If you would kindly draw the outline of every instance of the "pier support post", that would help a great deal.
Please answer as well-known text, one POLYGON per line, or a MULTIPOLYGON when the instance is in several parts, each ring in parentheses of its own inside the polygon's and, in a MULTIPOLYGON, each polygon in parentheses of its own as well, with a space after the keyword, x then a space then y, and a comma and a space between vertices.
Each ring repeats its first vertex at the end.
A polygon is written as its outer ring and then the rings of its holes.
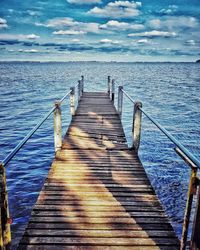
POLYGON ((196 209, 194 218, 194 222, 193 226, 191 242, 191 249, 196 249, 194 250, 200 249, 200 179, 198 178, 197 182, 198 187, 196 203, 196 209))
POLYGON ((123 86, 119 86, 118 89, 118 111, 120 118, 122 116, 122 112, 123 100, 123 94, 122 89, 123 91, 123 86))
POLYGON ((11 234, 10 225, 12 220, 11 219, 9 216, 8 199, 7 187, 6 182, 6 175, 5 168, 3 163, 0 163, 0 205, 0 249, 10 249, 11 241, 11 234))
POLYGON ((195 182, 197 174, 197 169, 196 167, 192 167, 191 170, 191 174, 189 184, 187 200, 186 205, 184 218, 183 225, 182 233, 181 242, 180 250, 185 250, 186 248, 187 242, 188 230, 190 221, 190 217, 192 208, 193 196, 196 192, 196 184, 195 182))
POLYGON ((112 89, 111 98, 112 102, 114 102, 115 94, 115 81, 113 78, 112 83, 112 89))
POLYGON ((110 99, 111 87, 111 78, 112 77, 108 76, 107 85, 107 91, 110 99))
POLYGON ((136 152, 138 152, 139 147, 140 143, 141 131, 141 123, 142 113, 140 109, 141 107, 142 109, 142 103, 140 102, 136 102, 134 106, 133 116, 132 133, 133 139, 133 143, 132 148, 135 149, 136 152))
POLYGON ((61 113, 60 104, 59 102, 55 102, 55 108, 56 108, 54 112, 54 142, 55 152, 57 152, 60 148, 61 150, 62 142, 62 128, 61 113))
POLYGON ((84 90, 84 76, 82 74, 81 79, 81 96, 83 94, 84 90))
POLYGON ((80 101, 81 97, 81 80, 79 80, 78 83, 78 103, 80 101))
POLYGON ((71 90, 70 95, 70 111, 72 116, 75 115, 75 89, 76 88, 72 87, 69 89, 71 90))

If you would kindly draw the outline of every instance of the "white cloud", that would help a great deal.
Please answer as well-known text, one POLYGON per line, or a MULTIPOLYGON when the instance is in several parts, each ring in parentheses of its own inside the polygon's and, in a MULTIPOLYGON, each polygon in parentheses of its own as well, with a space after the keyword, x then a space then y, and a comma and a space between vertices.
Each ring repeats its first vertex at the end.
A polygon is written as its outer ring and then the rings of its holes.
POLYGON ((188 40, 187 39, 186 44, 193 46, 197 45, 195 44, 197 43, 193 40, 188 40))
POLYGON ((102 29, 113 30, 139 30, 144 29, 144 25, 140 24, 132 24, 124 22, 120 22, 115 20, 111 20, 109 21, 105 24, 98 26, 102 29))
POLYGON ((97 23, 79 23, 79 28, 86 32, 97 33, 99 33, 99 24, 97 23))
POLYGON ((57 18, 48 20, 47 23, 41 24, 43 23, 35 23, 36 26, 41 26, 53 28, 59 28, 68 27, 72 27, 79 24, 71 18, 65 17, 67 18, 57 18))
POLYGON ((30 34, 26 36, 27 39, 34 40, 40 38, 40 36, 34 34, 30 34))
POLYGON ((38 53, 39 51, 34 49, 30 49, 22 50, 24 49, 19 49, 18 52, 29 53, 38 53))
POLYGON ((146 39, 141 39, 137 40, 137 43, 142 44, 147 44, 151 43, 151 41, 145 38, 146 39))
POLYGON ((87 5, 94 4, 99 4, 103 2, 100 0, 67 0, 68 3, 73 4, 83 4, 87 5))
POLYGON ((31 16, 38 16, 42 14, 39 12, 39 11, 27 10, 27 13, 31 16))
POLYGON ((71 41, 74 43, 80 43, 80 39, 72 39, 71 41))
POLYGON ((26 35, 22 34, 0 34, 0 39, 5 40, 28 40, 26 39, 30 40, 34 39, 33 40, 38 38, 40 37, 34 34, 30 34, 26 35))
POLYGON ((155 30, 151 30, 153 31, 149 31, 138 33, 136 33, 128 34, 128 37, 175 37, 177 34, 174 32, 161 31, 155 30))
POLYGON ((149 21, 149 26, 154 29, 164 29, 173 30, 176 28, 181 29, 186 27, 187 28, 194 28, 198 27, 198 23, 199 24, 197 19, 193 17, 179 16, 175 16, 177 17, 166 17, 163 19, 162 20, 158 19, 153 19, 149 21))
POLYGON ((5 19, 1 18, 0 19, 0 29, 7 28, 8 27, 7 22, 5 19))
POLYGON ((99 24, 97 23, 90 23, 78 22, 71 18, 66 17, 64 18, 57 18, 49 20, 45 23, 35 23, 36 26, 42 26, 55 29, 60 29, 69 28, 80 32, 82 31, 85 33, 89 32, 94 33, 98 33, 99 31, 99 24))
POLYGON ((141 7, 141 2, 129 1, 114 1, 116 2, 111 2, 107 4, 104 8, 95 7, 88 12, 88 14, 94 15, 96 16, 113 18, 113 17, 117 19, 122 18, 130 18, 128 19, 134 18, 140 14, 140 12, 138 8, 141 7))
POLYGON ((60 30, 58 31, 54 31, 53 34, 56 35, 82 35, 87 33, 83 31, 71 30, 60 30))
POLYGON ((99 43, 106 44, 119 44, 122 42, 118 40, 104 39, 103 39, 99 41, 101 42, 99 43))
POLYGON ((174 14, 177 10, 178 8, 178 6, 174 5, 170 5, 166 8, 164 8, 159 11, 159 13, 170 15, 174 14))

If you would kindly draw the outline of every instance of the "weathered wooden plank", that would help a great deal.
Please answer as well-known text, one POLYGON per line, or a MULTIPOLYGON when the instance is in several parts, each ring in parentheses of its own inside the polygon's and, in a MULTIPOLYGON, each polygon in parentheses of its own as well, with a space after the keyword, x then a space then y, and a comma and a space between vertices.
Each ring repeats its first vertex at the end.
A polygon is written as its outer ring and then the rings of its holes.
MULTIPOLYGON (((148 211, 142 212, 131 212, 127 213, 124 211, 121 212, 117 211, 110 211, 104 212, 106 211, 101 212, 97 211, 93 212, 80 211, 79 213, 79 217, 84 217, 103 218, 113 218, 117 217, 121 218, 126 217, 124 218, 131 217, 153 217, 157 218, 166 217, 166 215, 162 212, 152 212, 148 211)), ((49 217, 61 217, 65 216, 72 217, 76 217, 77 215, 78 214, 74 211, 50 211, 43 211, 33 210, 32 215, 31 213, 32 216, 49 217)))
MULTIPOLYGON (((66 246, 60 245, 55 245, 44 244, 40 245, 20 245, 20 250, 25 250, 23 249, 30 250, 66 250, 66 246)), ((81 245, 75 246, 69 246, 68 244, 67 249, 68 250, 102 250, 102 246, 101 245, 91 246, 85 246, 81 245)), ((177 247, 175 246, 145 246, 145 250, 177 250, 177 247)), ((123 246, 123 250, 144 250, 144 246, 123 246)), ((106 250, 122 250, 122 247, 120 246, 103 246, 103 249, 106 250)))
POLYGON ((36 237, 28 237, 24 236, 22 239, 21 244, 51 244, 56 244, 77 245, 81 244, 90 245, 98 245, 98 244, 102 246, 127 246, 138 245, 142 246, 149 245, 155 246, 156 245, 174 245, 178 244, 178 240, 175 238, 154 238, 156 237, 148 238, 125 238, 121 237, 115 238, 106 238, 106 240, 103 238, 90 238, 82 237, 84 238, 76 237, 69 237, 71 238, 65 237, 44 237, 40 236, 36 237))
MULTIPOLYGON (((44 186, 42 190, 45 191, 58 191, 60 192, 70 190, 74 192, 76 192, 80 190, 82 190, 82 192, 91 192, 92 190, 91 186, 90 188, 83 186, 74 187, 70 186, 44 186)), ((135 193, 150 193, 154 194, 154 190, 151 188, 140 188, 136 187, 134 188, 129 188, 129 191, 135 193)), ((106 192, 110 191, 111 192, 124 192, 126 191, 122 188, 107 188, 102 186, 101 188, 93 187, 97 189, 98 193, 106 192)))
POLYGON ((79 230, 65 230, 67 229, 61 230, 57 230, 53 229, 47 230, 43 230, 39 229, 39 230, 28 229, 25 234, 25 236, 58 236, 71 237, 69 236, 84 237, 111 238, 120 237, 127 238, 131 237, 138 238, 161 237, 167 237, 174 238, 175 236, 174 232, 170 231, 147 230, 130 231, 130 230, 79 230))
POLYGON ((30 219, 30 222, 40 222, 45 223, 43 222, 52 223, 50 222, 60 223, 65 222, 73 224, 74 223, 78 223, 101 224, 110 224, 114 226, 114 224, 124 223, 125 224, 138 224, 142 223, 145 224, 149 223, 154 224, 165 223, 165 224, 170 222, 164 217, 143 217, 134 218, 126 217, 111 217, 107 218, 103 217, 100 218, 96 217, 87 217, 87 219, 85 219, 85 217, 78 216, 74 217, 63 216, 57 217, 58 216, 52 217, 54 216, 40 217, 33 217, 33 215, 30 219))
MULTIPOLYGON (((139 199, 155 200, 156 199, 157 201, 157 197, 155 194, 147 193, 149 194, 139 192, 135 193, 130 192, 130 193, 124 191, 122 192, 108 192, 108 190, 104 192, 92 191, 94 192, 86 192, 76 191, 76 197, 84 199, 95 197, 97 198, 102 197, 102 198, 117 197, 130 197, 128 198, 132 199, 132 197, 139 199)), ((56 191, 50 191, 44 190, 46 191, 41 191, 40 194, 41 197, 45 196, 47 197, 51 197, 51 199, 58 198, 60 195, 63 199, 63 196, 67 196, 67 198, 75 197, 74 196, 74 191, 70 190, 66 190, 58 192, 56 191)))
POLYGON ((92 212, 96 211, 97 212, 121 212, 132 212, 137 211, 142 212, 146 211, 151 212, 157 211, 159 212, 163 212, 163 211, 162 207, 158 206, 151 206, 147 207, 141 206, 112 206, 114 207, 106 206, 91 206, 87 205, 83 206, 78 206, 76 207, 68 205, 52 205, 54 204, 46 205, 36 204, 34 207, 34 211, 40 210, 41 211, 63 211, 74 212, 79 211, 92 212))
MULTIPOLYGON (((97 230, 114 230, 107 224, 103 223, 99 224, 92 223, 86 223, 73 224, 66 222, 54 223, 48 222, 42 223, 44 222, 30 222, 27 228, 32 229, 38 230, 39 229, 59 229, 57 230, 64 229, 68 229, 97 230)), ((147 223, 133 224, 119 223, 114 225, 114 229, 124 230, 157 230, 168 231, 172 231, 172 226, 168 223, 163 224, 157 223, 147 223)))

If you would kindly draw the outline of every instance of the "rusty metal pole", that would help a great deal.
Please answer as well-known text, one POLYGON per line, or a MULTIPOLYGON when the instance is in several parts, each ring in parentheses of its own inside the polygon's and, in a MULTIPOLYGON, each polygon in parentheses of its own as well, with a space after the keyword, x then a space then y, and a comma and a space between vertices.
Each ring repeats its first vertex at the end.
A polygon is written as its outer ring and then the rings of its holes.
POLYGON ((190 219, 191 212, 193 199, 193 196, 196 192, 196 186, 195 181, 197 173, 197 169, 196 167, 192 167, 191 169, 191 173, 188 190, 188 193, 186 205, 184 218, 182 232, 181 243, 180 250, 185 250, 186 248, 187 242, 188 230, 190 219))
POLYGON ((54 142, 55 152, 57 152, 60 148, 61 150, 62 142, 62 126, 61 113, 60 104, 59 102, 55 102, 55 106, 56 108, 54 112, 54 142))
POLYGON ((136 152, 138 152, 139 147, 140 143, 141 133, 141 125, 142 113, 140 109, 141 107, 142 109, 142 103, 140 102, 136 102, 134 106, 133 116, 132 133, 133 141, 132 148, 135 149, 136 152))
POLYGON ((194 219, 192 234, 191 241, 191 248, 192 250, 196 250, 200 249, 200 179, 197 179, 197 183, 198 187, 196 203, 196 209, 194 219))
POLYGON ((0 245, 1 249, 10 249, 11 243, 11 234, 10 225, 12 220, 11 219, 9 215, 8 198, 7 188, 6 183, 6 172, 3 163, 0 163, 0 167, 1 183, 1 201, 0 216, 1 214, 0 221, 1 219, 0 227, 1 225, 0 231, 1 235, 0 236, 0 245))
POLYGON ((110 99, 111 87, 111 78, 112 77, 108 76, 107 87, 107 91, 110 99))
POLYGON ((71 90, 70 95, 70 111, 72 116, 75 115, 75 89, 76 88, 72 87, 69 89, 71 90))
POLYGON ((114 104, 115 92, 115 80, 113 79, 111 84, 112 86, 111 99, 114 104))
POLYGON ((118 89, 118 112, 121 119, 122 113, 123 99, 123 91, 122 93, 123 86, 119 86, 118 89))

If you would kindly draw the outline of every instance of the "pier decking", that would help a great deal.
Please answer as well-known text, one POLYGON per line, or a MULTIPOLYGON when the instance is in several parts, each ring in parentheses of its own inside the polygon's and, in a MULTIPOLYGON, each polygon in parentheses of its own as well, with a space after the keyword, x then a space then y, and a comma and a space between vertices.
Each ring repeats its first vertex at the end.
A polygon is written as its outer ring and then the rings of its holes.
POLYGON ((61 150, 58 150, 42 190, 34 207, 30 220, 18 249, 117 249, 170 249, 168 250, 179 249, 179 241, 176 236, 149 181, 144 169, 135 151, 128 148, 119 115, 107 93, 95 92, 84 92, 80 102, 63 141, 61 150))

